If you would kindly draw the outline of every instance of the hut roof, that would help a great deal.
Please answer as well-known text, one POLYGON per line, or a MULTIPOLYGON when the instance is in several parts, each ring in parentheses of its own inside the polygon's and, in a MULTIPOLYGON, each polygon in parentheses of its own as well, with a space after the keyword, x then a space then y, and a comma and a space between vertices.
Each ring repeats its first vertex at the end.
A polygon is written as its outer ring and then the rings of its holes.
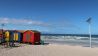
POLYGON ((39 31, 35 30, 26 30, 25 32, 29 31, 32 32, 37 33, 41 33, 39 31))
MULTIPOLYGON (((29 31, 36 33, 41 33, 39 31, 35 30, 3 30, 3 32, 10 31, 16 31, 22 33, 29 31)), ((0 34, 2 34, 2 29, 0 29, 0 34)))
POLYGON ((26 31, 27 30, 4 30, 7 31, 14 31, 22 33, 26 31))
POLYGON ((18 32, 24 33, 26 30, 15 30, 18 32))
POLYGON ((35 32, 39 32, 40 31, 34 30, 31 31, 35 32))

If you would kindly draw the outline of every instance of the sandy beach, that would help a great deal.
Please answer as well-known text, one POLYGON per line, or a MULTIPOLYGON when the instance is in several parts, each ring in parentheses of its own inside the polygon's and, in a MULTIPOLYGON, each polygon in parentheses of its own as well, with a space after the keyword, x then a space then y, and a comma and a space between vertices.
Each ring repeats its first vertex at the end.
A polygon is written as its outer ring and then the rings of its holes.
POLYGON ((0 47, 0 56, 98 56, 98 48, 92 48, 86 47, 76 46, 64 45, 50 44, 48 45, 24 45, 20 47, 10 48, 3 48, 1 49, 0 47))

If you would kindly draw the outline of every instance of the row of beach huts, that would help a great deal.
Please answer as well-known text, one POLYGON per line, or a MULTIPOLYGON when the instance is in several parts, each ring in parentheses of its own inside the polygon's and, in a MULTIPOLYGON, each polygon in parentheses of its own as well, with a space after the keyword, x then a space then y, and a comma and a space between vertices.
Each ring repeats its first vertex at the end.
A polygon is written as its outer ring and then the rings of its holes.
POLYGON ((29 43, 34 45, 35 44, 40 44, 41 39, 40 38, 41 33, 39 31, 33 30, 0 30, 0 41, 1 45, 3 43, 9 42, 13 42, 24 43, 29 43))

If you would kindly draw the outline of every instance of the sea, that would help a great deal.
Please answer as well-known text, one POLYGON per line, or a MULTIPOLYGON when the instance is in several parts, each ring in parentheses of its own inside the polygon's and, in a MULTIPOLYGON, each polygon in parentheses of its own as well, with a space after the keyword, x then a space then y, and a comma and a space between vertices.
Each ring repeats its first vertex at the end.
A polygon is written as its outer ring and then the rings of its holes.
MULTIPOLYGON (((90 46, 90 39, 89 34, 41 34, 41 40, 45 42, 45 43, 54 44, 67 45, 79 46, 88 47, 90 46)), ((98 47, 98 35, 91 35, 91 43, 92 47, 98 47)))

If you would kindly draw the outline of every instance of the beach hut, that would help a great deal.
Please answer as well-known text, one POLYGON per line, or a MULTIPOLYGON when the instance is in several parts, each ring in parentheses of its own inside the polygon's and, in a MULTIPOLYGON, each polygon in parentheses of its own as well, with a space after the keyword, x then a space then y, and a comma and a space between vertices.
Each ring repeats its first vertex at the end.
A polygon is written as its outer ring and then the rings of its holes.
POLYGON ((5 38, 4 38, 3 34, 0 34, 0 43, 4 43, 5 42, 5 38))
POLYGON ((6 42, 10 42, 14 41, 14 31, 10 30, 6 30, 8 31, 5 31, 5 40, 6 42))
POLYGON ((4 33, 3 29, 0 29, 0 43, 4 43, 5 42, 4 33))
POLYGON ((23 42, 26 43, 36 44, 40 44, 40 32, 32 30, 28 30, 24 32, 23 35, 23 42))
POLYGON ((15 43, 16 42, 22 42, 22 33, 15 30, 13 35, 15 43))
POLYGON ((13 45, 14 47, 14 30, 6 30, 5 33, 5 40, 7 44, 8 45, 12 47, 13 45))
POLYGON ((2 30, 0 28, 0 45, 2 42, 2 30))
POLYGON ((17 42, 21 42, 22 40, 22 36, 21 32, 19 32, 15 30, 9 30, 5 32, 5 40, 8 42, 13 42, 11 41, 17 42))

